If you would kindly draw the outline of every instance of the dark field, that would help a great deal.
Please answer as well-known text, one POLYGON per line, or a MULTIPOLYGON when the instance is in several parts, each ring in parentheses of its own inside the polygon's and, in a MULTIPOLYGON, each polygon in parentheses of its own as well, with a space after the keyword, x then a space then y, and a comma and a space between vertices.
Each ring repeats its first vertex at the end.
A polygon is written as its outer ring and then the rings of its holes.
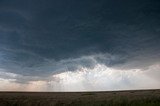
POLYGON ((0 106, 160 106, 160 90, 133 90, 131 91, 118 91, 98 92, 0 92, 0 106))

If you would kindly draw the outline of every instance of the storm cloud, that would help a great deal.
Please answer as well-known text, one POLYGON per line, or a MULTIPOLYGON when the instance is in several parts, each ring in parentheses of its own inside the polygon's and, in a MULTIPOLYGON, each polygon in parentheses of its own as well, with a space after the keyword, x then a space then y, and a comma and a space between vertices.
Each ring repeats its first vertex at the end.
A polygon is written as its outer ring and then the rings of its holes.
MULTIPOLYGON (((77 74, 72 74, 75 73, 80 72, 84 69, 90 70, 91 73, 97 73, 103 69, 105 72, 108 68, 112 70, 117 70, 117 75, 121 75, 121 71, 126 71, 131 76, 136 68, 143 75, 150 75, 151 79, 157 78, 156 73, 160 72, 155 70, 159 70, 160 54, 160 0, 124 0, 120 1, 114 0, 49 0, 46 1, 42 0, 0 0, 0 81, 4 82, 5 87, 10 83, 18 85, 21 84, 25 85, 38 81, 43 82, 41 90, 48 90, 60 89, 59 87, 52 89, 51 85, 47 82, 54 82, 54 85, 61 86, 62 80, 58 80, 55 85, 56 78, 52 76, 60 75, 69 71, 74 79, 77 74), (103 67, 97 69, 97 66, 103 67), (153 66, 157 66, 158 68, 153 68, 153 66), (10 81, 7 83, 4 81, 10 81), (45 89, 44 86, 48 86, 45 89)), ((91 89, 94 85, 84 82, 95 80, 94 77, 87 80, 82 76, 84 78, 82 86, 85 86, 84 90, 99 90, 99 84, 95 84, 95 89, 91 89)), ((110 85, 110 87, 102 86, 100 90, 115 89, 122 88, 124 87, 110 85)), ((101 78, 105 78, 108 74, 104 73, 104 75, 100 75, 97 80, 99 83, 101 78)), ((130 83, 130 88, 138 88, 138 85, 132 86, 134 84, 130 83)), ((130 79, 127 77, 125 81, 133 80, 134 81, 136 77, 130 79)), ((115 80, 116 78, 116 74, 111 74, 115 80)), ((20 88, 18 87, 17 90, 23 90, 25 88, 20 88)), ((127 84, 122 82, 122 86, 127 84)), ((144 77, 143 81, 148 80, 144 77)), ((3 91, 4 87, 0 87, 3 91)), ((123 88, 129 89, 129 87, 125 87, 123 88)), ((156 79, 155 84, 156 82, 160 79, 156 79)), ((60 90, 67 90, 63 88, 60 90)))

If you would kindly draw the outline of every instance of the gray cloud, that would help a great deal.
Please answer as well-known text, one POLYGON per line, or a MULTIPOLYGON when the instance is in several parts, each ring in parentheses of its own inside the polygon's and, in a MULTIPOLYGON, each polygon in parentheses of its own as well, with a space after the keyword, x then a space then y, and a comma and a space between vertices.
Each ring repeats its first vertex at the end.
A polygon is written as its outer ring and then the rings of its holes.
POLYGON ((129 69, 138 68, 143 69, 160 61, 160 22, 160 2, 157 0, 152 1, 150 0, 132 0, 130 1, 126 0, 122 1, 106 0, 84 0, 76 1, 72 0, 66 1, 63 0, 57 1, 48 0, 47 2, 42 0, 31 0, 23 1, 19 0, 11 1, 1 0, 0 3, 0 68, 4 70, 5 72, 17 74, 23 77, 18 77, 17 81, 25 82, 32 80, 46 79, 45 78, 52 74, 64 72, 67 70, 74 71, 81 67, 94 68, 98 64, 103 64, 110 67, 121 69, 129 69), (25 79, 22 78, 26 76, 25 79))

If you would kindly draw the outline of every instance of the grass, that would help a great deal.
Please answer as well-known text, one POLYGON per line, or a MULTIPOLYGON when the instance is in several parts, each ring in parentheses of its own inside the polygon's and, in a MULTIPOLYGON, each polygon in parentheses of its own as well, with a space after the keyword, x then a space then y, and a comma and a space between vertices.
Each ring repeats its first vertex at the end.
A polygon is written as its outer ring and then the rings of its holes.
POLYGON ((40 92, 35 93, 31 92, 0 92, 0 106, 160 106, 160 90, 144 90, 142 91, 131 91, 103 92, 67 92, 69 93, 63 92, 48 92, 44 93, 40 92))

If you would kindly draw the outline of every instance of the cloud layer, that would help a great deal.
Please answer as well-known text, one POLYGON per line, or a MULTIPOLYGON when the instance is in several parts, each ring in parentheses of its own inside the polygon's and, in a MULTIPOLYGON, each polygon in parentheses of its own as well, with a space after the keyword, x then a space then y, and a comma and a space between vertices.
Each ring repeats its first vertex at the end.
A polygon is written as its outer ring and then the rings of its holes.
POLYGON ((106 65, 98 64, 93 68, 92 69, 86 68, 80 68, 75 71, 68 71, 57 74, 50 75, 47 79, 43 80, 44 79, 37 79, 34 81, 28 81, 28 83, 22 83, 16 82, 17 78, 20 77, 27 80, 30 77, 22 77, 18 75, 11 73, 0 73, 1 76, 1 74, 5 75, 9 78, 5 79, 1 78, 0 81, 2 86, 0 88, 2 90, 13 90, 18 91, 16 90, 25 91, 92 91, 121 90, 145 89, 156 89, 160 87, 159 76, 160 65, 158 64, 153 65, 149 67, 145 70, 137 69, 124 70, 120 70, 108 67, 106 65))
POLYGON ((77 90, 104 90, 149 88, 151 84, 155 89, 160 86, 157 86, 159 80, 158 78, 159 68, 154 67, 159 67, 160 55, 160 7, 160 1, 158 0, 150 1, 152 0, 125 0, 121 1, 113 0, 77 0, 79 1, 71 0, 56 0, 58 1, 49 0, 45 1, 41 0, 29 0, 25 1, 17 0, 11 1, 1 0, 0 3, 0 77, 2 84, 0 84, 0 90, 4 90, 12 85, 16 88, 8 89, 9 90, 77 90), (68 84, 67 80, 72 79, 76 80, 77 77, 81 77, 75 82, 68 84), (145 80, 153 83, 145 84, 145 80), (89 73, 94 74, 91 77, 89 73), (122 75, 125 79, 121 79, 122 75), (91 83, 97 81, 96 84, 91 83), (138 81, 137 85, 134 81, 138 81), (75 87, 79 85, 79 88, 75 87), (73 86, 68 88, 67 86, 73 86), (106 82, 101 82, 103 80, 106 82))
POLYGON ((46 77, 42 76, 23 76, 23 75, 6 72, 3 70, 0 71, 0 79, 1 85, 0 89, 3 90, 7 90, 5 91, 11 90, 18 91, 16 90, 25 91, 97 91, 114 90, 145 89, 156 89, 160 87, 159 77, 160 71, 160 64, 156 63, 147 67, 143 68, 136 68, 128 69, 124 68, 110 67, 105 64, 101 63, 96 59, 104 56, 102 55, 94 56, 83 57, 75 59, 64 60, 56 67, 61 67, 55 74, 55 72, 51 74, 46 77), (88 60, 91 64, 92 62, 92 67, 90 66, 84 66, 80 63, 85 60, 88 60), (67 63, 67 65, 63 66, 62 63, 67 63))

